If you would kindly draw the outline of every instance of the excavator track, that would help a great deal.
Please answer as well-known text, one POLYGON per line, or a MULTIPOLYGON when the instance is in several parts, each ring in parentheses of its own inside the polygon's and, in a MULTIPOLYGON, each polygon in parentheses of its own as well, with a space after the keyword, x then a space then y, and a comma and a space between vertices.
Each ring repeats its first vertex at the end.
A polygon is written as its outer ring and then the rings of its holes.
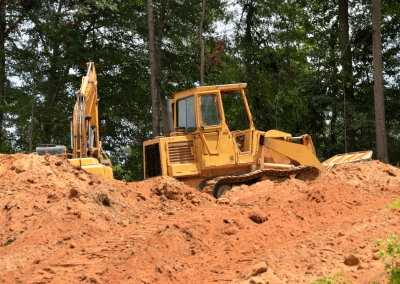
POLYGON ((212 179, 216 182, 210 185, 211 187, 209 192, 212 192, 212 197, 218 198, 217 194, 220 187, 224 185, 230 185, 244 183, 253 180, 261 178, 262 176, 279 177, 288 177, 292 175, 296 175, 302 174, 318 176, 320 171, 317 167, 313 166, 298 166, 300 167, 295 167, 288 169, 273 169, 269 168, 261 169, 244 174, 240 175, 230 176, 222 176, 212 179))

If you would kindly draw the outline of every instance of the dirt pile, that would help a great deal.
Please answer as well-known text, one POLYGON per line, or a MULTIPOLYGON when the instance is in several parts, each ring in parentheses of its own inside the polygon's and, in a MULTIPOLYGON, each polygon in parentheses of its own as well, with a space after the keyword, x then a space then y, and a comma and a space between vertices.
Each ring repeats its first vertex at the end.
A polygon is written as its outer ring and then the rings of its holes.
POLYGON ((384 284, 384 262, 379 259, 373 242, 390 234, 399 233, 399 210, 392 210, 384 215, 386 205, 400 195, 400 170, 375 161, 371 162, 343 165, 320 175, 315 181, 309 182, 291 179, 281 183, 265 181, 249 186, 244 185, 235 187, 220 200, 216 200, 171 178, 164 177, 137 183, 101 179, 71 165, 66 159, 16 154, 12 155, 0 155, 0 283, 248 283, 309 283, 318 277, 343 272, 355 283, 365 283, 374 278, 384 284))
POLYGON ((398 168, 385 164, 381 163, 378 161, 372 161, 367 163, 362 163, 344 164, 337 168, 335 168, 323 174, 323 179, 330 180, 337 178, 345 184, 351 186, 370 192, 381 191, 385 191, 385 189, 392 187, 400 187, 400 173, 398 168))

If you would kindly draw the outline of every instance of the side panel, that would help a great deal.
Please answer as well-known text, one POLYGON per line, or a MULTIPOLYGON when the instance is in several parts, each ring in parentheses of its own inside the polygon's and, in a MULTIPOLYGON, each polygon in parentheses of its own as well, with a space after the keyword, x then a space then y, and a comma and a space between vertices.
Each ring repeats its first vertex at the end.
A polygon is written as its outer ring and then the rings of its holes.
POLYGON ((194 140, 189 140, 187 141, 170 141, 165 145, 167 145, 169 161, 171 165, 176 164, 186 164, 195 163, 194 148, 194 140))
POLYGON ((201 169, 197 154, 195 140, 193 135, 188 136, 172 137, 164 139, 167 151, 167 157, 166 161, 167 165, 167 173, 169 176, 176 177, 198 175, 201 173, 201 169))
MULTIPOLYGON (((232 137, 229 131, 218 131, 212 132, 204 133, 204 137, 208 146, 209 147, 213 147, 217 150, 217 154, 213 154, 208 152, 205 146, 203 149, 203 161, 201 167, 204 169, 215 167, 224 166, 235 165, 235 159, 236 153, 233 144, 232 137)), ((203 138, 199 141, 202 143, 203 138)))
POLYGON ((193 163, 189 164, 181 164, 171 165, 168 169, 168 175, 178 178, 177 177, 192 175, 197 175, 201 173, 201 169, 199 164, 197 163, 193 163))
POLYGON ((185 177, 199 175, 201 174, 201 168, 198 155, 197 156, 196 145, 194 135, 190 135, 188 136, 164 137, 151 140, 144 143, 144 167, 145 179, 158 176, 185 177))

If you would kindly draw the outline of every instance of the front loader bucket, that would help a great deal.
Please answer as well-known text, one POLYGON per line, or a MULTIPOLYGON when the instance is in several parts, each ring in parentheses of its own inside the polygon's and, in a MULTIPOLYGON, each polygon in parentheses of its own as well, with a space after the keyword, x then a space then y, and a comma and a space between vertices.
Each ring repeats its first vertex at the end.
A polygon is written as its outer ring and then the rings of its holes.
POLYGON ((326 170, 328 170, 339 164, 349 163, 356 162, 372 160, 371 159, 373 151, 371 150, 367 150, 369 151, 362 151, 349 153, 341 154, 336 155, 323 162, 322 164, 326 170))

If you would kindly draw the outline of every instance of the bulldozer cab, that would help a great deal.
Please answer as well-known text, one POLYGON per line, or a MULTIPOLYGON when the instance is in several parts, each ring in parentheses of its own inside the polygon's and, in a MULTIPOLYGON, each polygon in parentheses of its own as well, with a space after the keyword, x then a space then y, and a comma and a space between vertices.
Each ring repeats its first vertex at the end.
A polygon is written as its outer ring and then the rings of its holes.
POLYGON ((256 181, 264 178, 297 177, 304 179, 315 177, 319 172, 343 161, 359 161, 367 159, 371 155, 372 151, 352 153, 348 155, 335 157, 323 164, 318 160, 310 135, 306 134, 293 138, 291 134, 276 130, 263 131, 255 130, 252 117, 244 90, 247 84, 239 84, 207 86, 194 88, 173 94, 173 99, 162 100, 162 119, 164 136, 160 136, 143 143, 144 161, 144 179, 160 176, 169 176, 177 178, 189 185, 210 193, 217 198, 228 190, 230 185, 256 181))
MULTIPOLYGON (((173 127, 164 124, 164 129, 170 129, 170 133, 164 131, 166 136, 176 136, 193 135, 200 140, 203 150, 203 159, 205 168, 232 164, 251 163, 254 161, 253 156, 253 134, 254 128, 244 89, 247 84, 233 84, 231 85, 199 87, 184 91, 173 95, 174 99, 170 102, 174 108, 170 110, 174 112, 173 127)), ((163 121, 167 121, 163 116, 163 121)))

